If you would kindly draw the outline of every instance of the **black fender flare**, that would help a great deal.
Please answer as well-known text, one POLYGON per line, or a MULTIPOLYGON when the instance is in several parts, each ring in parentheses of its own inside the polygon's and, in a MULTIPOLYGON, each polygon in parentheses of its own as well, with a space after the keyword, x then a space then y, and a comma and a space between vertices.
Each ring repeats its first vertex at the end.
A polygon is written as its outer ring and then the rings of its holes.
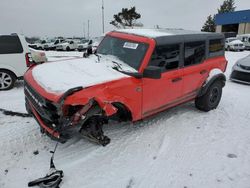
POLYGON ((222 73, 220 73, 215 75, 209 80, 209 81, 205 83, 199 91, 197 97, 201 97, 202 96, 206 93, 208 89, 214 82, 218 80, 219 81, 221 81, 222 85, 223 88, 225 85, 226 80, 226 76, 222 73))

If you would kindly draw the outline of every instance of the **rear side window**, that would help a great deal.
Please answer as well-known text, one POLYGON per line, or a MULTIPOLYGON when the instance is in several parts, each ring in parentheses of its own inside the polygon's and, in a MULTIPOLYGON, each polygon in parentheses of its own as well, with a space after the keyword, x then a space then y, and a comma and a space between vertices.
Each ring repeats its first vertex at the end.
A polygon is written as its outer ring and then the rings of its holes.
POLYGON ((170 44, 172 45, 167 45, 157 46, 152 56, 151 60, 149 64, 151 66, 156 66, 161 68, 163 72, 171 70, 176 69, 179 67, 180 53, 180 45, 178 44, 170 44))
POLYGON ((209 43, 209 57, 219 56, 224 54, 224 40, 222 39, 213 39, 215 40, 210 40, 209 43))
POLYGON ((197 41, 195 42, 191 42, 185 43, 185 57, 184 66, 188 66, 201 63, 205 58, 205 41, 197 41))
POLYGON ((5 54, 22 53, 23 51, 23 49, 20 41, 18 36, 0 36, 0 54, 5 54))

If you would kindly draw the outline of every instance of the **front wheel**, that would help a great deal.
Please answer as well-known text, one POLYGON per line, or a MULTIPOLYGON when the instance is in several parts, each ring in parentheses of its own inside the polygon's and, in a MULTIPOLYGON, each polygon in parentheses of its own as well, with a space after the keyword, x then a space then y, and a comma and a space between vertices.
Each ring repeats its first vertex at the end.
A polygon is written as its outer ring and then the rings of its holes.
POLYGON ((221 99, 222 93, 222 82, 220 81, 216 81, 212 84, 211 85, 203 96, 196 98, 195 103, 196 108, 202 111, 203 111, 207 112, 211 110, 216 109, 221 99))
POLYGON ((6 70, 0 70, 0 90, 8 90, 12 89, 15 83, 16 79, 15 75, 11 72, 6 70))

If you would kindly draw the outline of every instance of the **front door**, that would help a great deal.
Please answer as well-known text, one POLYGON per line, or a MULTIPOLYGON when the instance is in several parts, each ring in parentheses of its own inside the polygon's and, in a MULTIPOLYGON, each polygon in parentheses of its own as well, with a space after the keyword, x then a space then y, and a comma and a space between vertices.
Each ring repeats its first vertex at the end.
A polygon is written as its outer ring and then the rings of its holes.
POLYGON ((179 69, 180 65, 180 44, 170 44, 172 45, 157 46, 153 54, 150 63, 149 61, 149 66, 159 66, 162 70, 162 77, 159 79, 155 79, 143 78, 143 103, 142 118, 153 114, 168 108, 169 107, 174 106, 182 95, 182 87, 183 83, 182 76, 182 71, 183 70, 179 69))

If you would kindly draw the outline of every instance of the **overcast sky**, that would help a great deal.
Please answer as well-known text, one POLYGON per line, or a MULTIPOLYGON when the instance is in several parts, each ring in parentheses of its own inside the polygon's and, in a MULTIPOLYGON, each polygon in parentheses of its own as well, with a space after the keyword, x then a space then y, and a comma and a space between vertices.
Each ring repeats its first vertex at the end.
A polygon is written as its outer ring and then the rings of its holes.
MULTIPOLYGON (((0 33, 8 34, 13 32, 22 33, 28 36, 39 36, 43 37, 48 36, 63 36, 67 37, 76 36, 83 36, 84 24, 85 22, 85 30, 87 35, 87 20, 90 20, 90 36, 98 36, 102 34, 101 5, 101 0, 0 0, 0 33)), ((114 27, 108 23, 113 19, 113 15, 119 12, 122 8, 136 6, 137 10, 142 16, 140 20, 144 25, 144 27, 151 28, 158 24, 160 27, 181 28, 193 30, 200 30, 208 15, 216 13, 218 7, 222 4, 223 0, 177 0, 173 1, 167 0, 109 0, 104 0, 105 8, 105 32, 114 29, 114 27)), ((238 10, 250 9, 250 0, 236 0, 237 11, 238 10)))

